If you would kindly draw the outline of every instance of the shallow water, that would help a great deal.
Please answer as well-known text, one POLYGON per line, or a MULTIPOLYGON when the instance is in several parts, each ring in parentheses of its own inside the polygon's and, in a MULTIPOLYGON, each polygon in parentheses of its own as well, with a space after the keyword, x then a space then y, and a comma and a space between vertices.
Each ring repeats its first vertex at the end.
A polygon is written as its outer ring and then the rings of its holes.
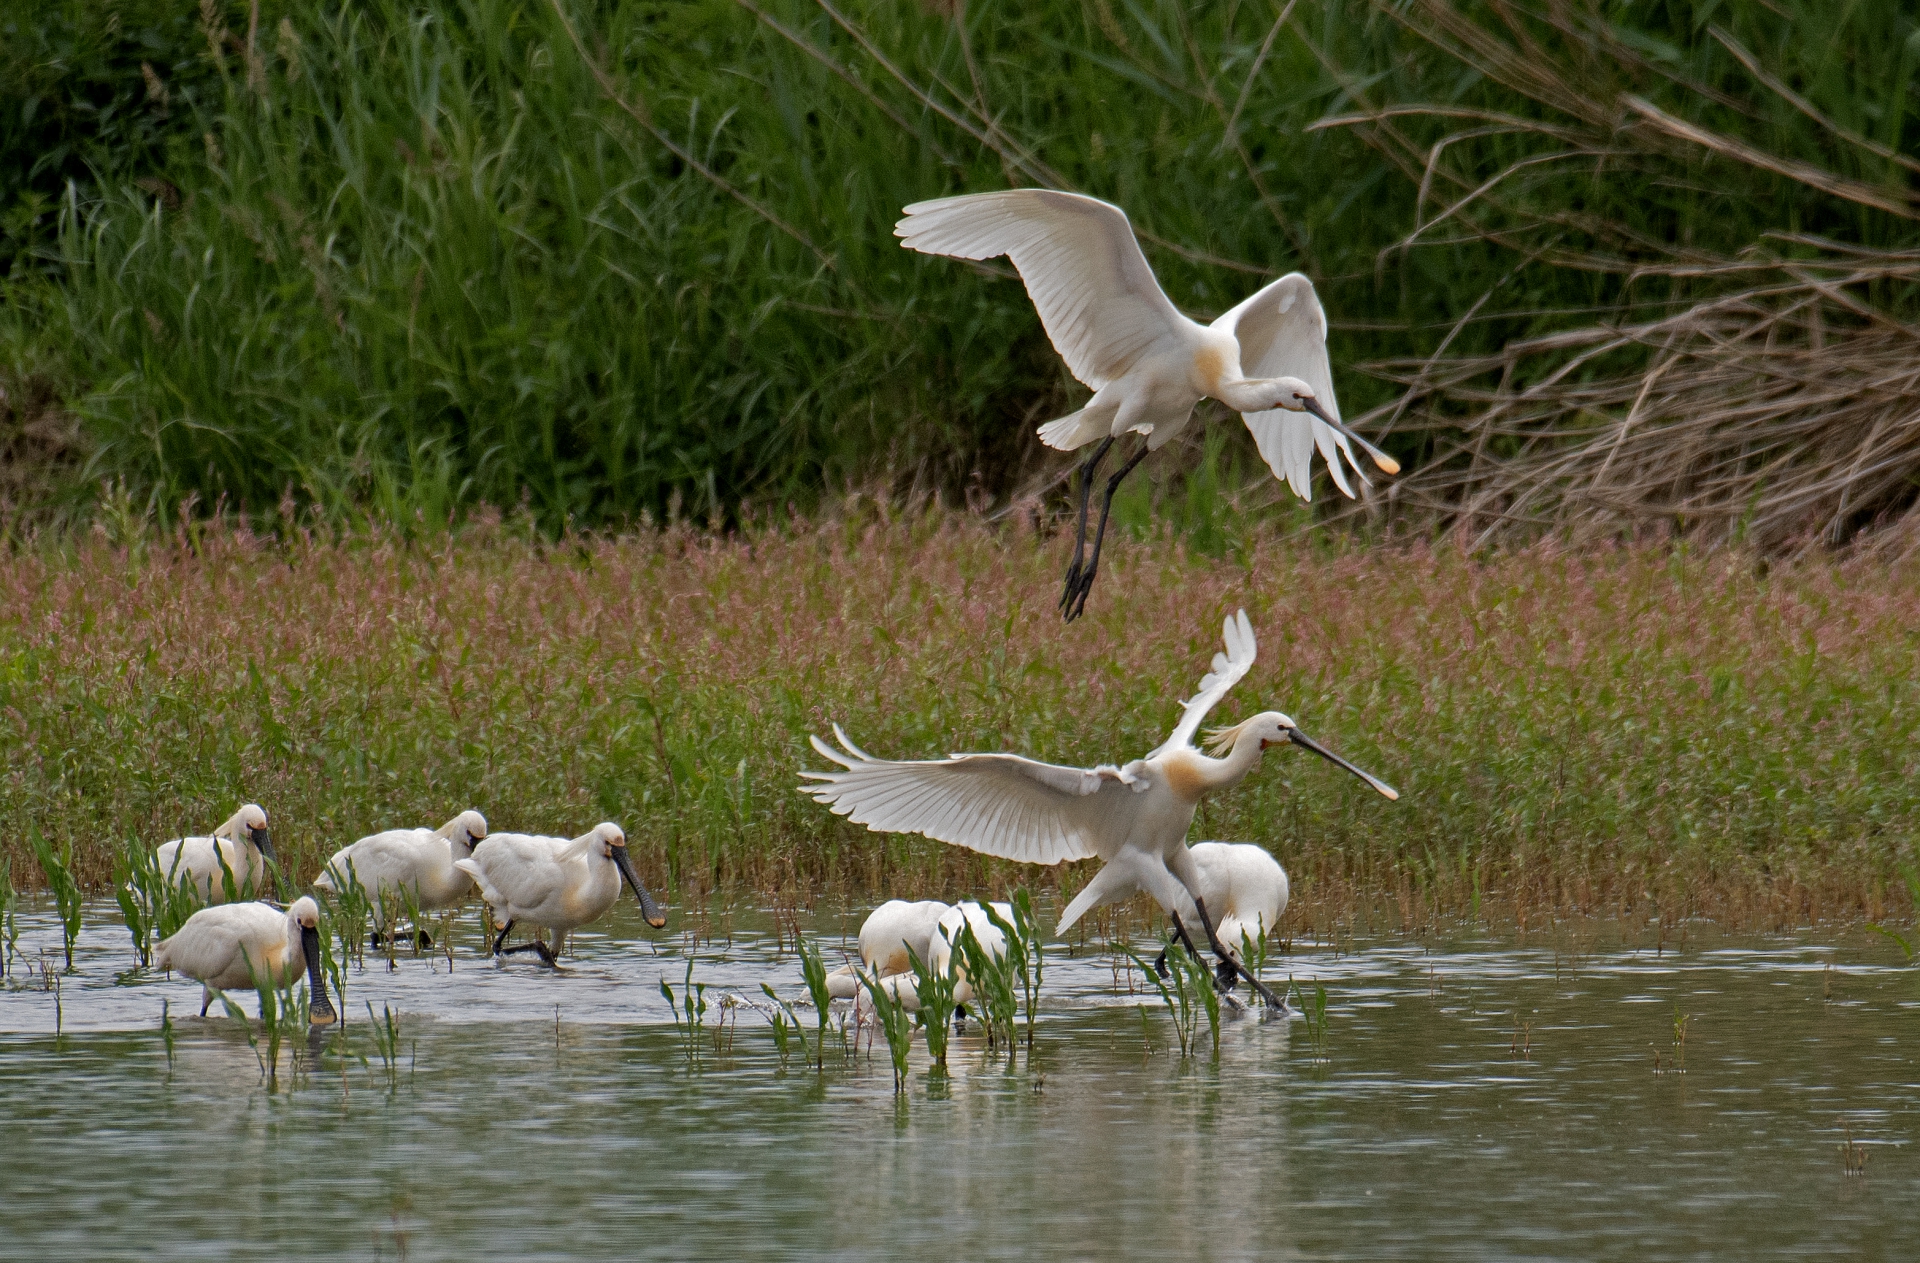
MULTIPOLYGON (((197 985, 124 972, 133 957, 112 905, 96 905, 58 997, 21 973, 0 990, 0 1257, 260 1259, 291 1253, 350 1257, 941 1258, 1888 1258, 1920 1256, 1920 1172, 1912 1143, 1920 1110, 1920 971, 1898 966, 1878 940, 1693 936, 1681 950, 1624 949, 1603 925, 1538 946, 1467 937, 1432 945, 1395 937, 1294 953, 1268 969, 1326 985, 1330 1018, 1323 1061, 1301 1021, 1228 1021, 1217 1051, 1182 1060, 1158 999, 1132 994, 1107 957, 1051 947, 1036 1054, 1008 1065, 970 1034, 955 1044, 951 1080, 930 1081, 920 1044, 906 1096, 896 1098, 884 1048, 813 1071, 780 1063, 763 1018, 741 1012, 730 1048, 689 1063, 658 986, 685 977, 684 940, 647 932, 627 905, 557 973, 524 956, 501 965, 479 958, 476 922, 461 925, 453 959, 402 957, 349 976, 347 1056, 323 1038, 270 1088, 237 1023, 197 1017, 197 985), (401 1012, 401 1056, 390 1084, 365 1022, 367 1001, 401 1012), (1654 1055, 1672 1058, 1675 1013, 1690 1015, 1681 1068, 1654 1073, 1654 1055), (1841 1141, 1848 1130, 1869 1156, 1863 1177, 1843 1172, 1841 1141), (159 1028, 163 999, 176 1027, 171 1067, 159 1028)), ((763 917, 737 912, 730 940, 699 946, 694 977, 720 992, 800 994, 798 971, 763 917)), ((60 941, 50 914, 22 916, 26 956, 60 941)), ((830 942, 856 921, 822 918, 830 942)))

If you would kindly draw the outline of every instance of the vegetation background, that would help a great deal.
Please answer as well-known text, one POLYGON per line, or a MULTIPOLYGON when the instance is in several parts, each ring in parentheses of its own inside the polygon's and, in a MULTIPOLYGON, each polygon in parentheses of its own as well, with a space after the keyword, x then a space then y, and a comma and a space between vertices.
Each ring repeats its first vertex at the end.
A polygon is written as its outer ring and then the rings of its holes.
POLYGON ((906 756, 987 741, 1057 758, 1109 758, 1153 745, 1235 602, 1256 612, 1264 666, 1235 705, 1275 704, 1412 793, 1388 811, 1307 768, 1271 769, 1201 826, 1281 849, 1311 916, 1386 902, 1410 925, 1440 910, 1706 912, 1779 921, 1904 909, 1916 860, 1913 565, 1920 484, 1920 24, 1900 0, 1389 2, 614 0, 17 0, 0 15, 0 514, 4 848, 24 881, 23 820, 69 840, 95 883, 120 845, 207 827, 245 797, 268 802, 297 866, 361 830, 482 805, 501 827, 559 828, 613 815, 685 892, 739 881, 778 893, 914 881, 1004 884, 1010 874, 943 847, 851 831, 787 791, 806 733, 841 718, 872 748, 906 756), (1409 466, 1351 507, 1327 491, 1303 508, 1268 478, 1238 425, 1211 425, 1129 490, 1122 542, 1088 623, 1063 636, 1046 609, 1061 557, 1048 534, 1061 463, 1030 434, 1080 400, 1008 269, 907 254, 890 231, 908 201, 1022 183, 1074 188, 1121 202, 1174 302, 1206 317, 1287 269, 1312 275, 1330 312, 1342 410, 1409 466))

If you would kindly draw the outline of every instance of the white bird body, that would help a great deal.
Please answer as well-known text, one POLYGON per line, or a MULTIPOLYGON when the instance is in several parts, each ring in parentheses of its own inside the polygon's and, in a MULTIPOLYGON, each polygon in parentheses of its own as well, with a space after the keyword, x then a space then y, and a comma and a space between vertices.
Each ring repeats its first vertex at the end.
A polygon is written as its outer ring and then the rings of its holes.
POLYGON ((310 1022, 320 1026, 336 1020, 320 972, 317 905, 311 897, 301 897, 284 911, 262 902, 239 902, 208 907, 195 912, 175 934, 156 945, 153 960, 157 968, 177 971, 203 983, 203 1017, 215 991, 284 986, 298 978, 303 968, 309 975, 310 1022))
POLYGON ((1256 845, 1207 841, 1189 847, 1199 876, 1198 892, 1217 919, 1216 928, 1219 939, 1236 961, 1244 962, 1242 938, 1257 942, 1274 929, 1289 901, 1289 881, 1285 870, 1269 852, 1256 845))
POLYGON ((349 872, 373 901, 383 927, 402 912, 402 892, 411 891, 420 912, 454 907, 475 888, 472 875, 455 867, 456 861, 472 857, 474 845, 488 836, 487 823, 479 811, 466 810, 436 829, 422 828, 388 830, 364 837, 336 852, 314 881, 314 888, 335 893, 347 887, 349 872))
MULTIPOLYGON (((862 925, 858 939, 861 967, 880 978, 911 972, 909 948, 924 962, 932 960, 934 934, 951 905, 935 900, 909 902, 895 899, 887 901, 871 912, 862 925)), ((856 968, 847 964, 829 973, 827 980, 829 994, 836 999, 855 999, 861 991, 856 968)))
POLYGON ((1358 441, 1387 473, 1397 472, 1397 464, 1341 424, 1325 345, 1326 319, 1310 280, 1298 272, 1279 278, 1206 326, 1181 314, 1160 288, 1121 208, 1084 195, 1041 189, 1018 189, 909 204, 894 231, 905 247, 919 252, 977 260, 1006 255, 1020 273, 1052 344, 1075 377, 1096 393, 1080 411, 1040 427, 1040 438, 1061 451, 1132 432, 1146 434, 1148 450, 1156 450, 1189 426, 1195 404, 1209 396, 1242 413, 1271 469, 1303 498, 1310 498, 1311 457, 1317 448, 1343 494, 1353 495, 1340 461, 1362 470, 1348 440, 1358 441), (1310 416, 1310 403, 1328 415, 1310 416))
POLYGON ((265 811, 258 804, 244 804, 210 836, 193 836, 170 840, 157 848, 155 854, 159 875, 171 884, 192 886, 203 904, 221 905, 227 901, 223 863, 241 894, 248 898, 267 891, 267 860, 273 858, 265 811))
POLYGON ((553 931, 553 945, 532 945, 550 964, 568 932, 600 917, 616 902, 623 879, 634 888, 648 923, 658 928, 665 922, 627 860, 625 833, 615 823, 603 822, 587 833, 572 839, 515 833, 492 833, 472 856, 455 861, 454 867, 472 876, 503 926, 495 953, 513 924, 523 920, 553 931))
MULTIPOLYGON (((1005 958, 1007 946, 1006 936, 989 918, 981 903, 968 900, 956 905, 941 917, 933 943, 930 964, 935 971, 945 971, 956 950, 964 928, 970 924, 981 947, 994 959, 1005 958)), ((1014 922, 1012 904, 1004 902, 994 902, 989 906, 1002 923, 1011 926, 1014 922)), ((967 987, 969 999, 972 990, 966 981, 964 958, 955 967, 960 986, 967 987)))
POLYGON ((1266 711, 1213 736, 1225 757, 1208 757, 1191 743, 1205 715, 1253 665, 1256 649, 1251 627, 1243 610, 1223 628, 1225 645, 1167 741, 1151 753, 1124 766, 1066 767, 1006 754, 967 754, 929 761, 886 761, 859 750, 836 724, 840 751, 813 737, 814 749, 841 766, 834 772, 805 772, 801 792, 874 831, 916 833, 1014 861, 1050 864, 1099 857, 1105 865, 1063 912, 1057 931, 1062 934, 1091 909, 1144 891, 1178 920, 1201 892, 1199 872, 1184 840, 1199 802, 1206 794, 1235 785, 1259 763, 1265 747, 1288 742, 1306 747, 1360 777, 1389 799, 1398 792, 1307 738, 1287 715, 1266 711))

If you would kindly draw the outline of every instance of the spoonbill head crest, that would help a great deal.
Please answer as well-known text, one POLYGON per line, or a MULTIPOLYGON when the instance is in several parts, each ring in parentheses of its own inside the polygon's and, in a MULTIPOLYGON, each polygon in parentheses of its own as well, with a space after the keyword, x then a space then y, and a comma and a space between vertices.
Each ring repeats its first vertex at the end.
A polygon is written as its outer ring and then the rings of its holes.
POLYGON ((1257 741, 1261 752, 1275 745, 1293 744, 1310 751, 1361 779, 1377 792, 1390 800, 1398 800, 1399 794, 1395 788, 1328 749, 1302 732, 1293 719, 1282 712, 1269 711, 1259 713, 1235 725, 1210 731, 1206 740, 1216 755, 1236 749, 1242 741, 1257 741))

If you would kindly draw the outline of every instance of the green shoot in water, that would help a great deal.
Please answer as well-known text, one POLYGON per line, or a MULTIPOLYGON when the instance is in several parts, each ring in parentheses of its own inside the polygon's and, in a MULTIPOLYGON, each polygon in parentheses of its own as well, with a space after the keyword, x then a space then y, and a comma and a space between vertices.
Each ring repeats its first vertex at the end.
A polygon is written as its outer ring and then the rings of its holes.
POLYGON ((676 1029, 683 1042, 685 1055, 690 1063, 697 1063, 700 1051, 699 1033, 709 1006, 705 999, 706 983, 693 981, 694 958, 689 954, 681 998, 677 1002, 675 992, 662 976, 658 987, 673 1013, 676 1029))
POLYGON ((82 892, 72 873, 72 843, 70 839, 65 845, 63 855, 57 856, 37 825, 29 824, 28 841, 54 895, 63 930, 66 966, 70 972, 73 967, 73 949, 80 932, 82 921, 82 892))
POLYGON ((911 1019, 906 1010, 876 977, 863 971, 858 976, 860 984, 869 994, 874 1011, 874 1019, 888 1042, 894 1077, 895 1094, 903 1093, 906 1087, 911 1036, 911 1019))
POLYGON ((803 977, 816 1010, 818 1027, 815 1052, 818 1067, 824 1071, 825 1038, 831 1015, 831 998, 827 982, 827 971, 823 954, 802 936, 796 940, 796 951, 800 958, 803 977))
POLYGON ((174 1068, 176 1031, 170 1016, 170 1003, 163 999, 162 1021, 160 1029, 170 1077, 174 1068))
POLYGON ((784 1066, 789 1056, 789 1039, 797 1036, 804 1064, 811 1059, 804 1030, 790 1003, 781 998, 768 983, 761 982, 761 989, 773 1007, 767 1013, 779 1055, 784 1066))
POLYGON ((934 1077, 947 1075, 947 1051, 957 983, 957 958, 950 951, 946 968, 942 969, 922 960, 912 947, 908 945, 907 950, 915 982, 919 1022, 924 1028, 934 1077))
POLYGON ((1289 985, 1296 1004, 1303 1015, 1314 1059, 1318 1061, 1326 1061, 1327 1035, 1327 994, 1324 986, 1316 980, 1313 997, 1308 998, 1297 983, 1289 977, 1289 985))
POLYGON ((375 1017, 369 1000, 366 1004, 375 1047, 388 1077, 390 1092, 397 1089, 397 1064, 398 1042, 401 1029, 400 1016, 383 1002, 382 1015, 375 1017))
MULTIPOLYGON (((1173 1018, 1181 1057, 1190 1056, 1194 1038, 1194 1030, 1197 1014, 1186 986, 1186 975, 1181 971, 1169 968, 1167 977, 1163 977, 1153 964, 1134 953, 1130 948, 1125 951, 1144 975, 1157 989, 1173 1018)), ((1184 950, 1168 940, 1162 939, 1169 962, 1174 950, 1184 950)))
POLYGON ((114 877, 116 899, 123 913, 141 968, 150 965, 153 943, 170 938, 201 905, 197 887, 191 880, 177 880, 180 857, 176 852, 172 873, 161 873, 156 852, 136 838, 129 838, 115 861, 114 877))
POLYGON ((13 959, 17 956, 17 943, 19 932, 16 913, 18 897, 11 880, 11 857, 0 856, 0 977, 5 976, 13 959))
POLYGON ((358 878, 353 861, 348 859, 343 873, 337 868, 330 868, 329 873, 334 889, 331 893, 321 890, 315 892, 337 936, 341 964, 350 959, 364 969, 364 949, 371 920, 371 900, 358 878))
POLYGON ((954 952, 962 961, 973 994, 972 1001, 987 1032, 990 1050, 1003 1042, 1010 1052, 1013 1048, 1020 1001, 1018 955, 1023 949, 1014 927, 1008 926, 988 904, 982 904, 990 923, 1007 937, 1006 949, 996 956, 980 942, 971 920, 963 921, 954 952))
POLYGON ((1009 953, 1016 961, 1023 992, 1027 1048, 1031 1056, 1034 1040, 1034 1027, 1037 998, 1043 982, 1044 964, 1043 940, 1034 916, 1031 893, 1024 887, 1015 892, 1011 901, 1015 913, 1013 930, 1009 934, 1009 953))
POLYGON ((1183 944, 1168 944, 1165 956, 1168 968, 1175 981, 1175 989, 1183 1004, 1190 1007, 1189 1028, 1189 1046, 1197 1048, 1197 1015, 1204 1014, 1207 1020, 1214 1055, 1218 1057, 1221 1001, 1212 972, 1205 960, 1188 952, 1183 944))

